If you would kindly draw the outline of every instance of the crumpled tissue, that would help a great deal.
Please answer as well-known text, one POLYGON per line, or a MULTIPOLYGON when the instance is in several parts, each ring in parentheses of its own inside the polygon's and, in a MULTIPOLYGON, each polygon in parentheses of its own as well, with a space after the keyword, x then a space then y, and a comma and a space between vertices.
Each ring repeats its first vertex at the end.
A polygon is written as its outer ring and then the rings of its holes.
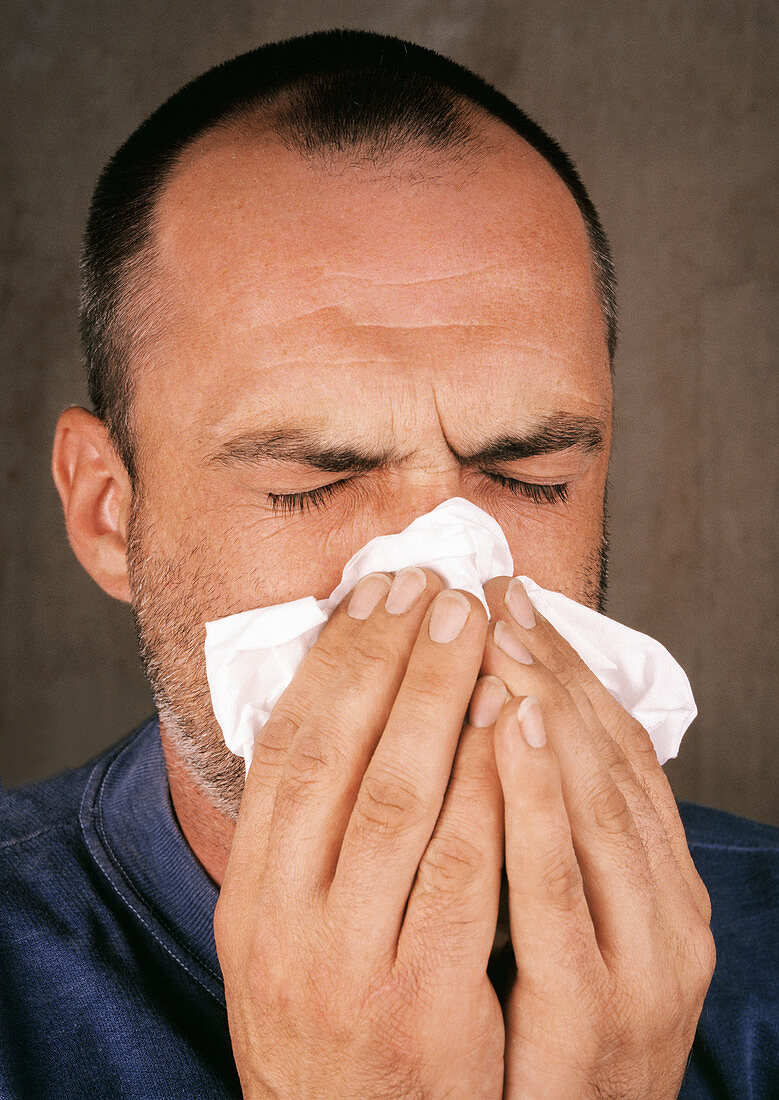
MULTIPOLYGON (((513 560, 502 529, 492 517, 464 498, 451 498, 415 520, 400 533, 375 538, 354 554, 343 569, 342 580, 326 600, 310 597, 235 614, 206 624, 205 657, 213 710, 229 749, 244 759, 248 773, 255 738, 335 608, 363 575, 376 571, 393 572, 410 565, 429 568, 442 578, 446 586, 468 590, 484 602, 483 584, 494 576, 513 576, 513 560)), ((689 682, 682 668, 660 643, 563 595, 544 589, 525 576, 521 577, 533 605, 573 647, 611 693, 648 731, 661 764, 677 755, 682 736, 697 714, 689 682)))

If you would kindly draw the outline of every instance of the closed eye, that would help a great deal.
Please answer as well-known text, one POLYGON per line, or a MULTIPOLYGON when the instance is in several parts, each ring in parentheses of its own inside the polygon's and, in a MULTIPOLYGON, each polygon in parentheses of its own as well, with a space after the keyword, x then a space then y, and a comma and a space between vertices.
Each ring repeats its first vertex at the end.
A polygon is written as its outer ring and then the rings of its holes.
MULTIPOLYGON (((355 478, 345 478, 304 492, 285 494, 268 493, 268 499, 275 514, 282 515, 310 512, 312 508, 320 509, 326 506, 335 494, 352 482, 355 478)), ((551 484, 528 482, 499 474, 485 471, 486 476, 501 487, 518 496, 522 496, 536 504, 563 504, 569 499, 569 483, 551 484)))
POLYGON ((568 483, 549 484, 528 482, 512 478, 496 473, 489 472, 488 476, 499 485, 517 495, 524 496, 537 504, 546 503, 554 504, 567 502, 569 496, 569 487, 568 483))
POLYGON ((275 513, 280 515, 291 514, 298 512, 307 512, 314 508, 322 508, 338 490, 349 484, 352 478, 344 478, 309 491, 287 494, 280 494, 268 493, 268 498, 275 513))

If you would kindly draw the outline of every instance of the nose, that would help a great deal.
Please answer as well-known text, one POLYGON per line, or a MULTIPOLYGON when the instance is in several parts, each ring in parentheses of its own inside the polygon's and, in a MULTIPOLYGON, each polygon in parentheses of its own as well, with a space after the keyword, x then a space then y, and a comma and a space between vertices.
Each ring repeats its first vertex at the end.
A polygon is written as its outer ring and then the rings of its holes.
POLYGON ((400 471, 397 486, 389 506, 384 513, 384 521, 392 527, 385 533, 392 533, 401 531, 417 518, 428 513, 445 501, 462 495, 460 464, 452 463, 442 463, 400 471))

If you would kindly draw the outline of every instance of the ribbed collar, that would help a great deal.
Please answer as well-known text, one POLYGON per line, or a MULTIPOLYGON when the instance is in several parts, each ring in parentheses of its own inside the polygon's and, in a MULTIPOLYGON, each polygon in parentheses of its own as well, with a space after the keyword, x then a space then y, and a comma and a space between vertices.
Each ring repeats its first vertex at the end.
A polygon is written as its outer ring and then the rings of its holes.
MULTIPOLYGON (((213 935, 213 918, 219 890, 195 857, 177 823, 173 809, 157 719, 151 720, 98 760, 92 772, 82 800, 81 823, 89 851, 120 896, 166 951, 224 1006, 224 988, 213 935)), ((500 995, 505 996, 517 970, 510 942, 492 956, 488 972, 500 995)))
POLYGON ((219 891, 192 852, 176 820, 171 799, 157 718, 149 721, 98 761, 90 776, 81 804, 81 824, 89 851, 119 895, 169 954, 219 1001, 224 1005, 224 992, 213 932, 213 918, 219 891))

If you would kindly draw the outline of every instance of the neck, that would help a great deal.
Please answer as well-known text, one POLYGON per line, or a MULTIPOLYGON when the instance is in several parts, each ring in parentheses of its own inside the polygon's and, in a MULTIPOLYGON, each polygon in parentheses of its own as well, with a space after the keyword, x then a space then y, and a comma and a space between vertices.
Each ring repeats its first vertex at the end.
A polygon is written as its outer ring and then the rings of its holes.
POLYGON ((217 809, 195 785, 170 745, 168 738, 163 734, 161 739, 165 759, 173 807, 180 828, 193 853, 217 886, 221 887, 223 881, 235 830, 235 824, 217 809))

